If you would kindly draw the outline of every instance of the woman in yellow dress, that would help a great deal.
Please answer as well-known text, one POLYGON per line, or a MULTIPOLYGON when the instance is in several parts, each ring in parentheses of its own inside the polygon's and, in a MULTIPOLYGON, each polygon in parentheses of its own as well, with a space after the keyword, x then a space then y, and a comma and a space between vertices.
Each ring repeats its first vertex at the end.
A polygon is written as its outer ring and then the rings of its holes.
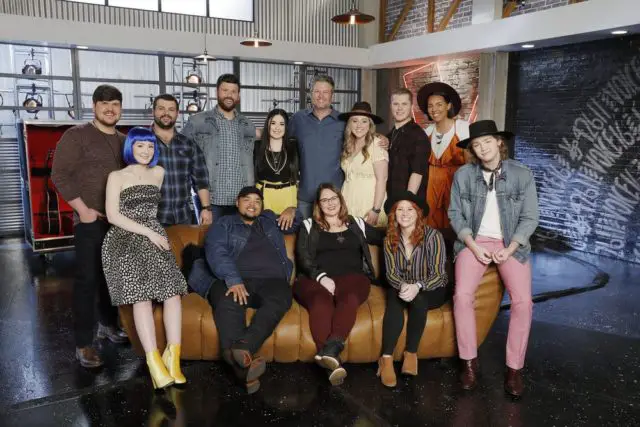
POLYGON ((386 226, 387 220, 385 213, 381 209, 386 199, 386 185, 388 174, 388 152, 380 146, 375 130, 375 125, 383 122, 382 118, 372 113, 370 104, 366 102, 356 102, 350 112, 339 114, 339 119, 347 122, 345 129, 343 150, 341 160, 341 167, 345 175, 342 191, 348 210, 352 215, 364 218, 366 222, 373 226, 386 226))

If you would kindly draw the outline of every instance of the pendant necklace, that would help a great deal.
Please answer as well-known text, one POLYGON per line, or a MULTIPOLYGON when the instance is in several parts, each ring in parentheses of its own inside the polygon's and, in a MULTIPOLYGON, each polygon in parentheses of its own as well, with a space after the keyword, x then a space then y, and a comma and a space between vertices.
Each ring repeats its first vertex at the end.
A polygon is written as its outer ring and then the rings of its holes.
POLYGON ((285 166, 287 162, 287 151, 283 150, 277 153, 272 151, 267 147, 265 154, 265 158, 268 165, 276 175, 280 175, 285 166), (281 163, 281 157, 285 157, 284 158, 281 163))
POLYGON ((341 234, 344 232, 340 232, 338 233, 337 234, 337 239, 338 243, 342 244, 346 240, 344 236, 341 234))

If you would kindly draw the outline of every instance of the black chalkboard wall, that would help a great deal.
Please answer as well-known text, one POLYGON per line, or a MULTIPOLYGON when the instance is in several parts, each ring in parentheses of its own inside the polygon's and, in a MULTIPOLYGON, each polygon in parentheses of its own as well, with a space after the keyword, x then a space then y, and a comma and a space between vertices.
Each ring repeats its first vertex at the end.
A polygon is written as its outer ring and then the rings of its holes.
POLYGON ((541 216, 536 239, 563 243, 573 249, 640 263, 640 36, 627 37, 514 53, 510 58, 506 127, 517 134, 514 150, 516 158, 529 166, 536 176, 541 216))

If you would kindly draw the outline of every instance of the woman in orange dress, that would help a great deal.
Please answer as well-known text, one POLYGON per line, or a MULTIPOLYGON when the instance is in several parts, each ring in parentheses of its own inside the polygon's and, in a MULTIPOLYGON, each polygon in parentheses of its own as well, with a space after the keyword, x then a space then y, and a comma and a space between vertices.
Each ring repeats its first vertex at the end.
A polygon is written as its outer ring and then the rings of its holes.
POLYGON ((467 121, 456 118, 461 108, 461 99, 458 93, 450 86, 441 82, 435 82, 423 86, 418 92, 417 101, 420 108, 432 122, 425 130, 431 146, 431 153, 428 160, 429 165, 426 201, 430 208, 426 223, 431 227, 443 231, 446 237, 449 233, 450 225, 447 212, 450 202, 450 196, 454 173, 465 163, 465 150, 458 147, 457 143, 467 138, 469 134, 469 125, 467 121))

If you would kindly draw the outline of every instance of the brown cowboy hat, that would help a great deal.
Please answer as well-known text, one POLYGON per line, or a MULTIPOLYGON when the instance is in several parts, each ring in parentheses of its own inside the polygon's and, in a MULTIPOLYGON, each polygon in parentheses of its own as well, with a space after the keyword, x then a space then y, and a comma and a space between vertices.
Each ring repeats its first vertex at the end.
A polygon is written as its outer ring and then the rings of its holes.
POLYGON ((457 146, 464 149, 468 147, 470 143, 473 139, 481 137, 490 135, 495 136, 501 136, 507 140, 511 139, 515 135, 511 132, 507 131, 498 131, 496 123, 492 120, 482 120, 469 124, 469 138, 463 140, 458 142, 457 146))
POLYGON ((433 95, 438 95, 442 96, 452 104, 453 112, 454 116, 458 114, 462 107, 462 102, 460 97, 456 90, 448 84, 441 82, 434 82, 425 85, 418 91, 417 100, 418 105, 422 112, 428 116, 429 120, 433 120, 428 111, 428 98, 433 95))
POLYGON ((338 118, 343 121, 347 121, 350 117, 355 116, 365 116, 370 118, 376 125, 385 122, 382 118, 372 113, 371 107, 369 103, 364 101, 361 101, 354 104, 351 111, 339 114, 338 118))

